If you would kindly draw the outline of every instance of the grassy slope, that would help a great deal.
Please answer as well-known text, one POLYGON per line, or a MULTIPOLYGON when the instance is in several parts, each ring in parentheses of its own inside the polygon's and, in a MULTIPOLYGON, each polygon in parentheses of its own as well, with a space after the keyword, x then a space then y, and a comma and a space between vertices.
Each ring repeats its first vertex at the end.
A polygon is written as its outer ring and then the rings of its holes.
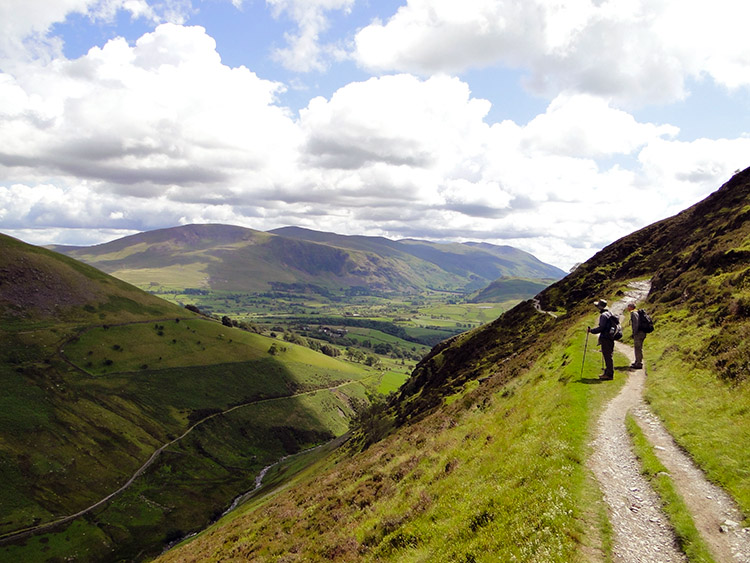
MULTIPOLYGON (((579 380, 584 325, 592 323, 591 302, 595 297, 615 298, 630 278, 642 276, 655 278, 648 306, 657 319, 657 331, 645 342, 649 365, 648 398, 677 438, 717 482, 732 493, 746 514, 750 514, 750 432, 750 352, 747 336, 750 325, 750 170, 744 171, 706 201, 685 212, 618 241, 539 296, 545 309, 564 313, 557 321, 535 312, 529 303, 522 303, 495 322, 437 346, 402 389, 393 415, 399 427, 390 436, 328 470, 317 478, 236 517, 162 558, 166 561, 240 560, 303 560, 560 561, 606 558, 611 535, 594 486, 584 468, 590 425, 603 401, 617 391, 615 385, 579 380)), ((597 373, 599 359, 590 346, 585 375, 597 373)))
POLYGON ((243 560, 274 561, 283 555, 287 561, 374 559, 400 561, 468 561, 473 560, 574 561, 586 522, 596 515, 583 510, 591 495, 584 466, 588 431, 593 414, 618 386, 590 384, 587 378, 598 372, 599 357, 588 354, 584 380, 580 380, 583 343, 583 324, 568 327, 565 333, 532 368, 504 386, 500 374, 478 388, 473 381, 448 400, 449 405, 322 474, 307 485, 268 501, 264 506, 233 518, 159 560, 172 561, 243 560))
POLYGON ((257 471, 281 456, 346 431, 350 398, 364 400, 363 380, 371 375, 360 366, 343 363, 298 346, 282 343, 285 350, 272 357, 267 352, 274 340, 207 321, 69 258, 0 235, 0 360, 0 379, 4 387, 0 400, 0 535, 75 512, 115 490, 162 444, 176 437, 203 416, 247 402, 280 396, 277 402, 257 403, 211 419, 167 451, 134 487, 93 516, 80 519, 61 531, 32 538, 21 545, 0 546, 1 559, 40 560, 55 555, 105 561, 114 549, 124 557, 157 545, 172 534, 202 526, 235 495, 252 487, 257 471), (313 390, 344 383, 336 391, 313 390), (64 344, 67 361, 57 353, 64 344), (283 400, 292 393, 309 394, 283 400))
POLYGON ((127 283, 107 275, 92 267, 51 251, 29 245, 0 233, 0 315, 3 330, 26 330, 30 328, 81 322, 102 323, 125 322, 167 317, 182 314, 181 308, 140 291, 127 283))

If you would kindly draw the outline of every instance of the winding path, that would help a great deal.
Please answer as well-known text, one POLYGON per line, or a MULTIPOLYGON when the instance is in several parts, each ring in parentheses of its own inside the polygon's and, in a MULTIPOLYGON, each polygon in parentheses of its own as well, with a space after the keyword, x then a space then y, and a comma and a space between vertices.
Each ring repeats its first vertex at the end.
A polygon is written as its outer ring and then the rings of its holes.
MULTIPOLYGON (((710 483, 687 455, 677 445, 643 400, 646 373, 645 369, 629 370, 627 381, 618 395, 612 399, 599 419, 589 464, 599 483, 608 507, 614 534, 613 561, 620 563, 667 563, 688 561, 678 547, 671 526, 662 511, 660 500, 641 473, 639 464, 631 448, 631 442, 625 426, 625 416, 631 412, 669 473, 678 491, 685 501, 700 533, 718 562, 750 563, 750 533, 740 527, 741 513, 729 496, 720 489, 710 483)), ((622 300, 612 305, 611 310, 621 315, 627 302, 644 301, 650 289, 650 282, 633 282, 622 300)), ((633 361, 633 348, 617 342, 617 350, 633 361)))
POLYGON ((290 395, 257 400, 236 405, 226 410, 215 413, 202 419, 191 426, 181 435, 155 450, 145 463, 138 469, 131 476, 121 487, 95 503, 73 514, 42 524, 13 532, 0 536, 0 545, 11 542, 54 529, 80 517, 104 505, 130 487, 136 479, 147 470, 164 450, 186 437, 197 427, 216 417, 227 414, 239 409, 264 403, 284 400, 325 391, 331 391, 360 381, 348 380, 338 385, 326 388, 321 388, 290 395))

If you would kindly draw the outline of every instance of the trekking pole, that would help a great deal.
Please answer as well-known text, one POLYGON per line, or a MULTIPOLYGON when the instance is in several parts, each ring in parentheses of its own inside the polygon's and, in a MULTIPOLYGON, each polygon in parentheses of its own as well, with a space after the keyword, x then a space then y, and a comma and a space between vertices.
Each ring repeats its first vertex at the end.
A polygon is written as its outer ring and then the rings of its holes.
POLYGON ((587 327, 587 331, 586 336, 584 350, 582 365, 581 374, 581 379, 583 376, 584 368, 585 364, 585 360, 587 349, 587 345, 589 333, 589 327, 587 327))

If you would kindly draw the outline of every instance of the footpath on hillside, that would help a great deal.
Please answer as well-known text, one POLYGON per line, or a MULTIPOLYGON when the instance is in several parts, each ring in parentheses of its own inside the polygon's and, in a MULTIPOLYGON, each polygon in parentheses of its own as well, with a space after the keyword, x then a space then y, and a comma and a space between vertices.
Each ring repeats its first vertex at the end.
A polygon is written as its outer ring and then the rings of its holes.
MULTIPOLYGON (((677 445, 643 399, 647 371, 643 369, 617 369, 615 377, 626 376, 627 380, 619 394, 608 403, 597 424, 589 465, 599 483, 607 504, 614 535, 613 557, 615 562, 641 563, 652 562, 670 563, 688 561, 679 548, 669 521, 662 511, 660 499, 642 475, 639 463, 633 452, 625 424, 626 414, 631 413, 654 449, 657 456, 669 473, 678 492, 685 502, 700 533, 717 562, 750 563, 750 532, 741 528, 742 514, 732 499, 721 489, 710 483, 688 455, 677 445)), ((610 310, 621 316, 628 302, 643 302, 650 291, 650 281, 632 282, 622 300, 611 305, 610 310)), ((632 362, 635 356, 631 347, 617 341, 615 348, 632 362)))
MULTIPOLYGON (((228 414, 236 410, 259 405, 265 403, 276 402, 313 394, 323 391, 333 391, 357 382, 349 380, 335 386, 310 390, 289 395, 255 400, 239 404, 201 419, 186 429, 183 434, 157 448, 141 467, 136 470, 122 486, 93 504, 73 514, 61 517, 55 520, 5 534, 0 537, 0 545, 18 541, 36 534, 51 531, 91 512, 107 503, 130 487, 137 478, 144 474, 147 470, 166 449, 183 439, 200 426, 214 418, 228 414)), ((264 469, 256 480, 256 486, 254 490, 258 489, 266 471, 283 460, 283 458, 264 469)))

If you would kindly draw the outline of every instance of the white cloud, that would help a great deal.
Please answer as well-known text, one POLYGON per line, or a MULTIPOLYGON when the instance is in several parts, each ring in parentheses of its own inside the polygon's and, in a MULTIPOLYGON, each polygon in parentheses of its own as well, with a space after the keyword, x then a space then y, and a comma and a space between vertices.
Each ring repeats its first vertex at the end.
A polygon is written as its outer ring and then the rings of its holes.
POLYGON ((5 68, 15 59, 46 55, 50 52, 54 56, 61 52, 61 41, 47 38, 47 34, 51 25, 64 20, 69 13, 84 13, 93 0, 62 0, 53 2, 42 0, 6 0, 0 3, 0 67, 5 68))
POLYGON ((387 22, 375 21, 357 34, 354 56, 363 67, 378 71, 397 71, 430 74, 437 72, 457 73, 472 68, 501 65, 528 70, 527 87, 552 98, 565 89, 614 99, 618 104, 637 104, 673 101, 685 97, 685 79, 709 74, 717 83, 733 88, 750 85, 750 45, 740 39, 746 35, 744 24, 750 15, 750 5, 729 0, 707 3, 696 0, 663 0, 659 1, 579 0, 562 4, 538 0, 469 0, 459 3, 448 0, 410 0, 387 22))
POLYGON ((264 182, 267 169, 284 168, 288 159, 295 157, 298 132, 286 110, 275 104, 282 87, 278 83, 262 80, 243 67, 234 69, 222 66, 213 41, 202 28, 165 24, 138 40, 134 48, 118 38, 74 61, 58 59, 49 64, 35 63, 15 78, 5 74, 0 81, 0 99, 9 100, 9 110, 0 115, 0 136, 10 140, 0 151, 0 164, 24 169, 26 174, 71 176, 106 182, 110 190, 146 196, 164 193, 167 189, 183 193, 210 184, 230 195, 238 169, 248 179, 264 182))
POLYGON ((674 138, 680 130, 672 125, 656 125, 648 123, 638 123, 633 116, 621 110, 612 108, 604 99, 588 95, 576 95, 562 94, 551 102, 546 112, 533 119, 524 129, 522 142, 532 151, 539 151, 551 154, 592 158, 600 158, 620 154, 627 155, 655 139, 665 137, 674 138))
POLYGON ((93 20, 113 21, 119 11, 126 11, 133 19, 144 19, 155 24, 166 22, 183 24, 192 10, 191 0, 165 0, 150 3, 146 0, 4 0, 0 5, 0 67, 5 69, 14 68, 18 62, 36 59, 48 61, 61 56, 63 44, 61 38, 48 36, 53 24, 64 22, 70 14, 81 14, 93 20))
MULTIPOLYGON (((245 67, 231 68, 221 63, 214 39, 202 28, 164 24, 132 44, 117 38, 73 61, 60 57, 21 63, 0 76, 0 227, 6 232, 28 233, 47 228, 67 242, 74 242, 66 229, 88 243, 95 232, 103 236, 194 222, 223 222, 264 230, 291 224, 344 233, 454 240, 480 240, 517 246, 564 268, 589 257, 594 250, 661 217, 665 208, 675 212, 709 193, 746 163, 750 139, 676 141, 677 128, 663 123, 642 123, 604 97, 567 90, 555 96, 546 111, 524 125, 508 121, 491 125, 485 121, 491 102, 473 96, 466 81, 443 74, 424 79, 408 74, 388 75, 342 86, 329 97, 314 97, 296 118, 278 102, 284 85, 260 78, 245 67)), ((564 59, 576 50, 596 11, 583 0, 555 14, 562 23, 544 31, 543 44, 564 59)), ((468 30, 487 29, 486 41, 494 40, 491 17, 499 4, 472 0, 466 3, 431 2, 435 22, 452 16, 468 30)), ((513 27, 530 16, 525 4, 514 4, 506 14, 508 51, 520 63, 523 41, 542 41, 534 36, 520 38, 530 25, 513 27)), ((320 14, 350 6, 343 0, 310 4, 320 14)), ((277 2, 277 9, 303 14, 305 3, 277 2)), ((637 10, 617 17, 637 19, 637 10)))
POLYGON ((450 168, 457 159, 476 149, 473 144, 481 130, 486 129, 483 119, 489 109, 489 102, 472 98, 466 84, 457 79, 444 76, 437 76, 424 81, 410 75, 398 75, 371 79, 365 82, 349 84, 335 92, 330 101, 320 98, 313 99, 307 108, 300 112, 302 126, 308 137, 307 150, 312 163, 324 167, 349 169, 358 168, 369 163, 378 162, 422 168, 450 168))
POLYGON ((715 155, 717 165, 709 169, 707 179, 693 175, 685 179, 669 178, 649 164, 648 155, 658 149, 657 163, 668 149, 679 151, 675 126, 638 122, 629 114, 591 96, 563 94, 552 102, 546 112, 524 126, 509 122, 489 126, 483 121, 489 103, 471 97, 465 82, 441 75, 423 81, 409 75, 395 75, 347 85, 327 100, 318 97, 301 113, 300 123, 307 136, 305 161, 316 169, 314 179, 309 175, 310 189, 284 196, 302 209, 297 219, 306 226, 354 233, 365 232, 395 237, 421 236, 442 239, 508 241, 556 264, 571 265, 588 257, 593 251, 657 219, 674 198, 692 203, 694 196, 704 197, 726 179, 726 172, 746 152, 743 140, 728 141, 729 146, 695 148, 715 155), (336 211, 325 218, 304 216, 325 202, 335 205, 336 211), (615 164, 602 169, 599 159, 625 159, 628 169, 615 164))
POLYGON ((284 35, 289 47, 276 49, 275 56, 280 63, 288 69, 299 72, 322 71, 327 67, 327 57, 337 57, 337 52, 339 48, 334 45, 322 45, 320 41, 321 36, 329 27, 327 12, 341 10, 348 13, 356 0, 265 0, 278 18, 283 13, 296 22, 298 28, 296 34, 288 33, 284 35))
POLYGON ((750 153, 750 137, 735 139, 701 139, 691 142, 669 142, 662 140, 651 143, 641 151, 639 158, 648 182, 652 186, 658 186, 668 213, 676 213, 687 206, 697 202, 731 177, 737 169, 741 170, 747 167, 750 153))

